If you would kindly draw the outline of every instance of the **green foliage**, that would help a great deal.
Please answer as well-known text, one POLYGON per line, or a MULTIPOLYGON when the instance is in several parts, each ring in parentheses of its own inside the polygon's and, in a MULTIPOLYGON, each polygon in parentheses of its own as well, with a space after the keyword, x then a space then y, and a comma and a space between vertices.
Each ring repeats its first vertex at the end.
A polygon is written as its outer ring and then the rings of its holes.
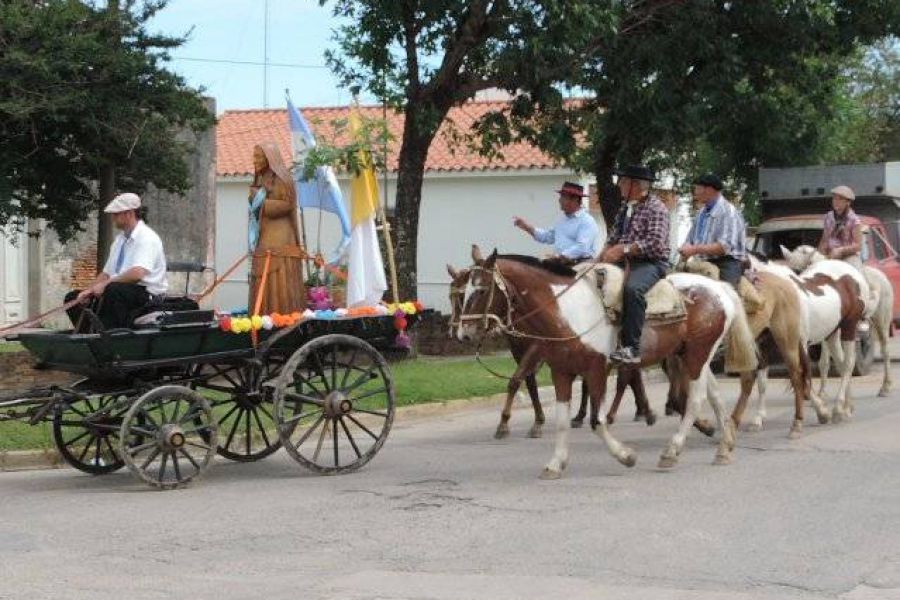
POLYGON ((360 124, 358 130, 351 133, 348 119, 335 119, 330 122, 330 128, 316 128, 319 130, 330 129, 331 135, 317 138, 316 145, 308 151, 301 165, 304 180, 314 178, 316 168, 329 165, 338 171, 357 174, 370 163, 375 170, 385 169, 383 148, 394 139, 387 126, 387 122, 382 119, 373 119, 360 116, 360 124))
POLYGON ((199 91, 189 88, 183 79, 163 67, 169 51, 183 43, 184 38, 153 35, 146 30, 145 23, 167 4, 167 0, 127 1, 118 12, 77 0, 49 0, 39 3, 26 0, 10 0, 0 4, 0 224, 22 225, 23 219, 44 219, 65 241, 80 230, 90 211, 97 208, 96 181, 102 168, 110 164, 116 168, 118 188, 142 192, 148 185, 182 194, 188 187, 187 159, 193 147, 176 136, 184 128, 200 131, 211 126, 215 119, 205 107, 199 91))

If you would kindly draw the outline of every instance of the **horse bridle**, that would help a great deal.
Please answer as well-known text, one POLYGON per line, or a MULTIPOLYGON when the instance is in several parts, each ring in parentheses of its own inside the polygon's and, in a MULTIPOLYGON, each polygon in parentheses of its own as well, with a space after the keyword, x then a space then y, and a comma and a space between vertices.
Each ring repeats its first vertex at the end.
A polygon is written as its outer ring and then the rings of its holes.
POLYGON ((499 329, 505 333, 515 335, 516 333, 513 327, 513 308, 507 285, 497 267, 487 268, 480 265, 474 265, 468 270, 469 282, 466 286, 451 286, 450 294, 452 310, 450 328, 457 328, 467 321, 480 321, 484 332, 488 331, 490 322, 494 322, 499 329), (487 291, 488 295, 483 313, 462 314, 465 308, 465 291, 470 286, 473 291, 487 291), (507 311, 505 322, 497 315, 489 311, 494 302, 497 289, 503 295, 506 301, 507 311), (483 283, 480 277, 477 285, 471 283, 476 273, 490 273, 490 284, 483 283), (462 295, 462 300, 457 303, 456 298, 462 295), (461 307, 457 313, 457 305, 461 307))

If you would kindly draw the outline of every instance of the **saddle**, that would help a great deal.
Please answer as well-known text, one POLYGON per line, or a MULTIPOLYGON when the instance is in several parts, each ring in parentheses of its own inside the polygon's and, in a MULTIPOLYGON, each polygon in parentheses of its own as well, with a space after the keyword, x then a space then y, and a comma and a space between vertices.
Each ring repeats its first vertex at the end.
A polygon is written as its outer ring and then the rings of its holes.
MULTIPOLYGON (((659 325, 678 322, 686 319, 686 310, 683 297, 678 291, 667 279, 663 278, 652 287, 646 294, 647 307, 645 315, 646 321, 659 325)), ((623 300, 624 277, 619 281, 606 280, 606 272, 594 264, 588 265, 577 265, 573 268, 580 274, 587 270, 584 277, 591 280, 593 285, 598 291, 602 303, 609 317, 613 324, 619 324, 621 319, 623 300)))
MULTIPOLYGON (((745 275, 740 278, 738 289, 738 294, 743 304, 746 314, 754 314, 764 308, 765 304, 765 299, 756 288, 751 279, 745 275)), ((720 279, 719 268, 710 262, 692 258, 682 264, 683 271, 703 275, 716 280, 720 279)))

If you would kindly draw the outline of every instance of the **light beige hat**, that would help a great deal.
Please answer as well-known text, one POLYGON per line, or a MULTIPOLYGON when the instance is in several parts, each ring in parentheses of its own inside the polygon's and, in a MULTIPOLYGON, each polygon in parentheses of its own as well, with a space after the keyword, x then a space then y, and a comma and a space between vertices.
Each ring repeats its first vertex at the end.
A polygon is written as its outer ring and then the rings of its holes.
POLYGON ((831 194, 839 195, 851 201, 855 201, 855 194, 851 188, 845 185, 841 185, 831 189, 831 194))
POLYGON ((141 199, 136 193, 122 193, 117 196, 105 207, 104 212, 107 213, 118 213, 130 210, 134 210, 140 208, 141 204, 141 199))

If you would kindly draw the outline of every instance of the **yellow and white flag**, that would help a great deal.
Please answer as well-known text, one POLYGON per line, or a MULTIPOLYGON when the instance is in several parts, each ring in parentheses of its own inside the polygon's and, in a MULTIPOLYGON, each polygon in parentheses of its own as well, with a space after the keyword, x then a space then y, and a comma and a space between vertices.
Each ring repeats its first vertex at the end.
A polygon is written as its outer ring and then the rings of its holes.
MULTIPOLYGON (((366 152, 361 151, 360 162, 365 167, 353 176, 351 183, 351 236, 350 240, 347 288, 347 307, 353 307, 374 305, 381 301, 387 285, 375 224, 378 199, 378 187, 371 159, 366 152)), ((358 112, 354 109, 350 112, 349 123, 350 133, 354 138, 360 127, 360 122, 358 112)))

